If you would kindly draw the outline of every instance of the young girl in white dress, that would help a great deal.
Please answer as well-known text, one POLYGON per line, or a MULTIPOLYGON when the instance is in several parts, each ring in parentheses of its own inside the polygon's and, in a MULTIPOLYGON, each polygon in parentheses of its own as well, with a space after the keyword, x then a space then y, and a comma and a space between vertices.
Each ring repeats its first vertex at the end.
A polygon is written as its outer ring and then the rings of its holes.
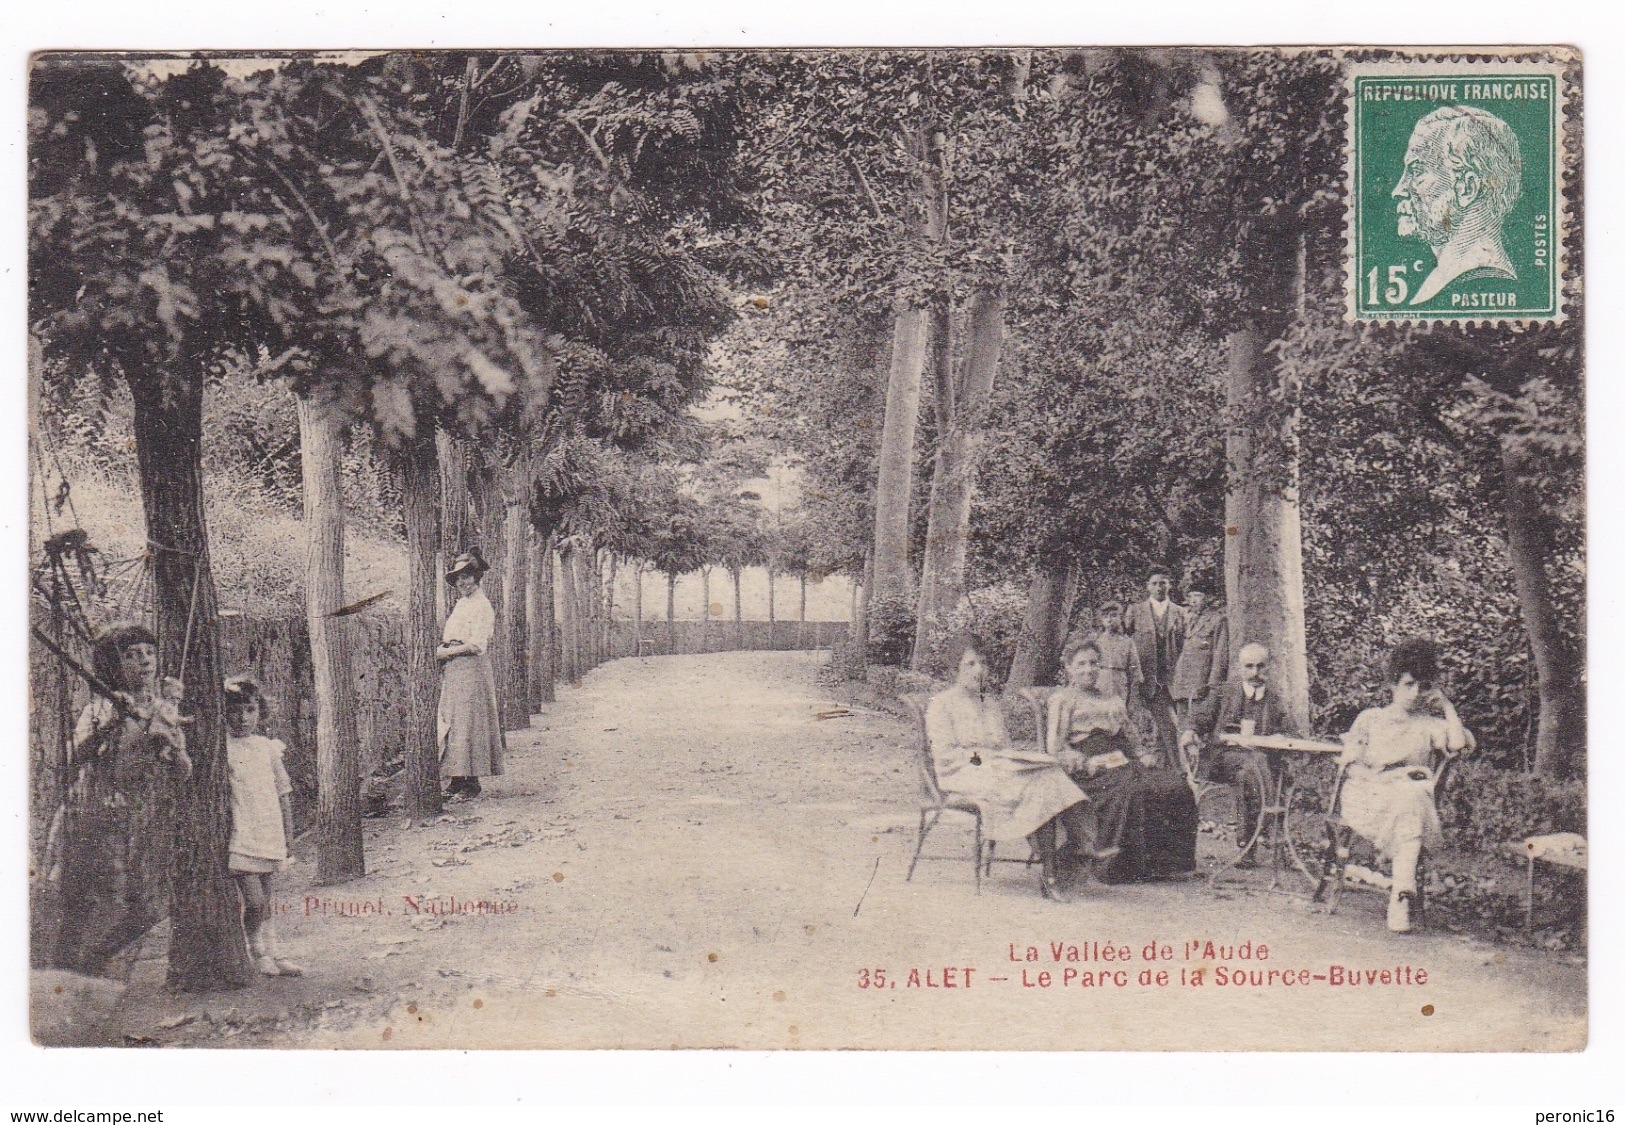
POLYGON ((250 952, 260 972, 267 976, 300 976, 302 967, 279 956, 268 909, 273 874, 292 864, 288 845, 292 839, 291 782, 283 764, 284 744, 261 733, 269 708, 261 690, 251 680, 240 678, 226 682, 225 711, 229 732, 227 747, 232 819, 228 864, 243 903, 242 918, 250 952))

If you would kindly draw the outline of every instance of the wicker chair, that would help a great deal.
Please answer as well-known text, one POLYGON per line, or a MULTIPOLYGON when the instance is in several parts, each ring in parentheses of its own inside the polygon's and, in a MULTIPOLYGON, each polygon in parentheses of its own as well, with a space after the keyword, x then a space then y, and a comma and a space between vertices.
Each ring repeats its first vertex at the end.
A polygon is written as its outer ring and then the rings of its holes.
POLYGON ((1017 689, 1017 694, 1029 707, 1034 725, 1039 748, 1046 753, 1054 753, 1047 744, 1048 734, 1048 702, 1055 689, 1050 687, 1037 686, 1017 689))
POLYGON ((962 796, 944 793, 940 787, 930 749, 925 715, 929 700, 923 693, 908 693, 898 697, 909 709, 916 722, 916 762, 920 784, 919 815, 916 846, 905 881, 910 882, 920 859, 947 859, 947 856, 927 856, 922 854, 925 840, 945 812, 958 812, 971 816, 974 822, 975 842, 972 856, 977 894, 980 894, 983 871, 983 817, 979 805, 973 800, 962 796))
POLYGON ((1025 859, 996 857, 996 841, 985 838, 982 810, 973 799, 957 794, 943 793, 937 778, 925 722, 925 711, 930 698, 922 693, 909 693, 898 697, 909 709, 916 721, 917 735, 916 760, 920 785, 920 812, 916 848, 905 881, 910 881, 919 860, 950 859, 954 857, 922 854, 926 838, 945 812, 965 813, 973 818, 975 835, 973 858, 977 893, 980 894, 983 875, 990 875, 995 862, 1031 865, 1039 861, 1035 850, 1025 859))

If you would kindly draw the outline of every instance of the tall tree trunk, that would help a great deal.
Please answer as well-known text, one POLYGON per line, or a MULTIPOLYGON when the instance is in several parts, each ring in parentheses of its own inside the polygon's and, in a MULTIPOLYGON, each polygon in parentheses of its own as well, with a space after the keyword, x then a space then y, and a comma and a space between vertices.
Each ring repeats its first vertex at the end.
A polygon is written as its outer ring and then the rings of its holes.
POLYGON ((711 567, 701 567, 702 583, 702 615, 701 652, 707 652, 711 650, 709 645, 712 621, 711 607, 711 567))
POLYGON ((526 546, 528 579, 526 587, 527 661, 526 690, 529 710, 534 715, 542 702, 541 695, 542 629, 540 610, 542 580, 541 576, 540 539, 528 517, 526 523, 526 546))
POLYGON ((1059 618, 1059 631, 1060 643, 1062 647, 1069 632, 1069 627, 1073 619, 1082 584, 1081 566, 1077 560, 1073 560, 1068 569, 1069 580, 1063 594, 1059 618))
POLYGON ((614 658, 616 654, 614 650, 614 615, 618 566, 618 557, 612 553, 608 553, 608 571, 604 587, 604 600, 603 651, 606 660, 614 658))
POLYGON ((317 830, 317 880, 324 884, 340 883, 365 874, 360 798, 359 745, 356 717, 358 709, 346 618, 333 616, 344 607, 344 515, 340 482, 341 438, 333 405, 302 396, 297 399, 305 523, 308 545, 306 576, 306 608, 316 702, 316 750, 318 793, 317 830))
POLYGON ((407 704, 405 756, 410 818, 420 823, 430 823, 442 810, 438 753, 437 714, 440 673, 435 657, 442 626, 436 612, 436 588, 441 582, 435 559, 440 542, 440 481, 435 441, 422 422, 417 435, 400 450, 401 485, 408 558, 406 653, 407 704))
POLYGON ((1006 689, 1054 683, 1059 666, 1060 652, 1064 642, 1068 590, 1076 584, 1078 563, 1051 555, 1041 559, 1032 576, 1027 610, 1006 683, 1006 689))
POLYGON ((593 611, 588 555, 591 550, 590 545, 584 545, 571 554, 571 580, 574 593, 576 610, 574 624, 576 634, 575 641, 581 677, 585 677, 596 665, 595 653, 591 638, 593 627, 596 616, 593 611))
POLYGON ((1231 422, 1227 438, 1228 488, 1226 500, 1226 591, 1233 656, 1245 642, 1266 644, 1272 655, 1272 673, 1288 713, 1302 731, 1310 729, 1299 497, 1298 387, 1285 385, 1267 347, 1287 329, 1300 302, 1304 283, 1304 245, 1301 234, 1279 230, 1262 241, 1271 247, 1297 246, 1297 269, 1278 271, 1285 279, 1259 294, 1261 302, 1251 321, 1229 335, 1227 409, 1231 422), (1284 397, 1290 406, 1284 422, 1275 404, 1284 397))
POLYGON ((733 614, 734 636, 733 641, 735 649, 743 649, 742 606, 742 594, 741 590, 742 574, 742 568, 730 568, 733 590, 733 614))
MULTIPOLYGON (((437 573, 444 574, 457 555, 477 546, 477 537, 473 534, 468 489, 468 456, 466 444, 442 430, 436 433, 436 452, 440 478, 441 509, 439 543, 435 567, 437 573)), ((455 599, 447 583, 436 583, 436 606, 438 619, 443 622, 448 615, 455 599)))
POLYGON ((597 560, 596 549, 589 548, 578 554, 579 571, 577 577, 581 592, 581 605, 584 611, 580 618, 582 633, 581 646, 586 655, 587 671, 596 668, 601 662, 597 638, 601 614, 597 583, 597 560))
POLYGON ((643 563, 639 560, 634 571, 634 627, 633 631, 634 655, 642 656, 643 624, 643 588, 644 572, 643 563))
POLYGON ((859 584, 859 591, 857 601, 857 615, 853 627, 855 635, 854 658, 862 665, 866 667, 868 660, 869 618, 869 606, 871 601, 873 574, 873 550, 868 548, 865 552, 864 566, 859 584))
POLYGON ((929 329, 928 312, 922 308, 901 309, 895 317, 884 421, 878 458, 873 551, 874 580, 871 588, 876 596, 906 596, 912 584, 908 558, 909 511, 913 482, 914 447, 929 329))
POLYGON ((595 652, 591 641, 591 637, 595 615, 593 611, 590 582, 588 576, 589 565, 587 557, 591 545, 583 545, 571 554, 569 578, 574 596, 575 612, 573 620, 574 640, 580 677, 584 678, 596 665, 595 652))
POLYGON ((590 671, 601 663, 598 647, 599 602, 597 576, 597 551, 590 544, 575 554, 578 603, 581 611, 578 615, 578 624, 581 633, 578 644, 583 654, 584 671, 590 671))
MULTIPOLYGON (((1002 349, 1005 295, 997 289, 980 289, 972 296, 967 309, 968 346, 962 379, 954 379, 951 372, 938 398, 950 387, 948 402, 938 402, 938 414, 947 423, 940 429, 928 510, 928 526, 918 607, 918 625, 911 664, 916 671, 927 667, 946 627, 946 621, 963 597, 971 505, 987 410, 1002 349)), ((940 362, 950 365, 952 356, 944 355, 940 362)))
POLYGON ((594 614, 593 621, 592 642, 594 650, 594 667, 599 666, 607 660, 606 631, 607 620, 605 592, 605 554, 600 548, 591 555, 589 576, 594 614))
POLYGON ((583 672, 578 645, 579 635, 577 626, 578 612, 578 597, 572 557, 576 550, 573 540, 566 540, 558 552, 558 583, 561 601, 560 625, 561 633, 561 678, 572 687, 579 687, 583 672))
POLYGON ((505 515, 504 589, 505 595, 502 640, 507 653, 508 682, 502 686, 500 698, 504 728, 508 730, 523 730, 529 727, 529 662, 527 654, 529 632, 527 611, 529 568, 529 552, 528 481, 522 473, 509 494, 505 515))
MULTIPOLYGON (((173 785, 163 804, 172 808, 169 853, 171 936, 167 985, 174 990, 201 991, 243 986, 253 974, 239 917, 236 890, 226 866, 230 821, 223 699, 223 676, 215 589, 210 564, 201 468, 203 373, 199 371, 171 380, 132 378, 134 432, 147 537, 152 546, 154 621, 161 673, 181 679, 193 721, 185 734, 195 771, 185 783, 173 785)), ((138 846, 165 848, 161 841, 137 841, 138 846)))
POLYGON ((798 624, 796 638, 796 645, 798 650, 805 646, 805 634, 807 595, 807 574, 803 572, 798 575, 799 589, 798 624))
POLYGON ((675 654, 677 650, 676 645, 675 622, 675 591, 677 575, 669 573, 666 575, 667 587, 666 618, 668 630, 668 654, 675 654))
POLYGON ((542 651, 548 653, 548 672, 544 679, 547 702, 553 702, 559 682, 559 659, 562 645, 559 639, 559 586, 554 578, 554 568, 557 562, 557 552, 554 547, 559 539, 559 532, 548 532, 548 539, 543 545, 543 578, 541 616, 541 626, 548 635, 542 651))
POLYGON ((575 622, 577 631, 576 645, 583 677, 597 666, 596 649, 593 639, 597 617, 590 574, 592 565, 590 557, 592 550, 589 546, 584 546, 572 554, 572 580, 575 592, 577 610, 575 622))
POLYGON ((555 612, 552 567, 552 537, 532 529, 530 533, 530 579, 528 587, 530 597, 527 615, 530 634, 530 690, 532 711, 538 710, 541 705, 555 702, 556 657, 554 651, 553 617, 555 612))
POLYGON ((770 637, 771 635, 771 626, 776 623, 776 568, 771 564, 767 567, 768 591, 768 620, 770 624, 770 637))
POLYGON ((468 501, 471 512, 470 536, 472 544, 491 568, 482 579, 482 587, 493 608, 496 626, 490 655, 499 711, 505 714, 508 705, 504 697, 514 680, 511 649, 505 637, 507 610, 505 591, 505 562, 508 543, 506 531, 507 502, 503 485, 503 469, 490 452, 478 451, 468 458, 468 501))
POLYGON ((954 366, 958 346, 954 305, 951 295, 941 295, 934 302, 932 312, 930 401, 935 433, 935 448, 931 456, 932 472, 927 504, 927 524, 915 610, 916 628, 909 666, 917 671, 928 666, 932 649, 939 641, 947 608, 938 606, 945 593, 938 589, 944 578, 943 538, 946 533, 942 525, 946 459, 963 454, 961 449, 948 445, 957 421, 960 380, 954 366))
POLYGON ((1537 487, 1524 470, 1508 440, 1501 439, 1502 485, 1508 532, 1508 545, 1521 614, 1531 647, 1538 683, 1539 700, 1534 765, 1535 774, 1561 779, 1576 772, 1586 744, 1586 706, 1579 651, 1562 633, 1545 564, 1555 553, 1551 520, 1537 487))
POLYGON ((591 643, 592 623, 594 619, 589 583, 586 578, 587 564, 586 556, 590 548, 584 545, 571 552, 569 576, 575 610, 572 622, 579 675, 582 679, 595 665, 594 653, 591 643))
MULTIPOLYGON (((908 558, 909 514, 912 493, 915 437, 922 381, 929 343, 931 320, 929 311, 922 307, 903 307, 895 313, 875 502, 876 529, 873 544, 873 595, 881 598, 907 596, 914 586, 908 558)), ((913 225, 914 234, 925 246, 934 247, 946 239, 948 211, 945 166, 947 148, 946 135, 939 127, 927 126, 903 137, 904 146, 914 158, 917 171, 917 205, 913 225)))

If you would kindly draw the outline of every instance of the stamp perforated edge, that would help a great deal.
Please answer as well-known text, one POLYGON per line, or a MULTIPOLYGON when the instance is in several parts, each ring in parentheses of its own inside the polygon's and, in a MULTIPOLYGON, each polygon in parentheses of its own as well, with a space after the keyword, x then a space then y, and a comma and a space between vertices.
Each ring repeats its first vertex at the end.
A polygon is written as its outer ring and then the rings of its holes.
POLYGON ((1519 326, 1563 323, 1567 316, 1567 242, 1569 226, 1568 168, 1571 158, 1568 144, 1582 55, 1572 48, 1554 45, 1496 50, 1481 48, 1385 48, 1345 52, 1345 130, 1343 180, 1345 221, 1344 238, 1345 323, 1428 327, 1442 323, 1467 327, 1503 324, 1519 326), (1356 78, 1370 76, 1459 74, 1476 70, 1488 73, 1522 73, 1553 76, 1555 82, 1553 150, 1554 276, 1554 311, 1532 316, 1494 314, 1472 317, 1437 315, 1362 317, 1358 315, 1356 136, 1357 132, 1356 78))

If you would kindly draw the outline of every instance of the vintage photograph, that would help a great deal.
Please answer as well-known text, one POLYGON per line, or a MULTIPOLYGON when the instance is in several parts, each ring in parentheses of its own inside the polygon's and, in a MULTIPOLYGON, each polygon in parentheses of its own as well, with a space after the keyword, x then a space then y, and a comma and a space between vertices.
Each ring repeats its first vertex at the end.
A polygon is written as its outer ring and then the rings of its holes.
POLYGON ((1559 1052, 1588 1040, 1586 522, 1582 57, 1571 47, 1087 47, 37 53, 27 79, 30 1030, 41 1047, 1559 1052))

